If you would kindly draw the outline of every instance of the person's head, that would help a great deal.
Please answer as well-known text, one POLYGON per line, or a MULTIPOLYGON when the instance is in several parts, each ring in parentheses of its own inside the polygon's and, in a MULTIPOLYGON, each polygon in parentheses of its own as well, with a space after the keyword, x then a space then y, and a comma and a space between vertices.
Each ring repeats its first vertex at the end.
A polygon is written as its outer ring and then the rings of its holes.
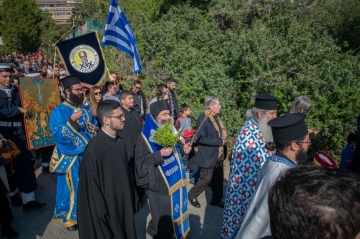
POLYGON ((38 54, 41 55, 42 55, 42 50, 38 50, 38 54))
POLYGON ((150 112, 151 116, 155 119, 156 122, 160 127, 171 120, 170 114, 170 110, 169 106, 167 102, 163 100, 159 101, 157 101, 151 104, 150 105, 150 112))
POLYGON ((182 104, 180 107, 181 114, 186 117, 189 117, 191 113, 191 109, 189 105, 186 104, 182 104))
POLYGON ((90 97, 89 97, 90 99, 93 98, 93 100, 97 103, 101 101, 102 99, 102 92, 100 86, 93 86, 90 90, 90 97))
POLYGON ((92 86, 94 87, 90 88, 90 93, 88 98, 90 102, 90 106, 93 117, 97 118, 96 112, 96 108, 97 110, 98 103, 102 101, 102 95, 101 88, 98 86, 92 86))
POLYGON ((270 126, 267 125, 268 121, 277 117, 277 98, 274 97, 269 95, 257 95, 255 98, 255 104, 252 108, 247 110, 246 113, 246 117, 252 119, 256 121, 261 133, 264 137, 266 142, 271 142, 273 141, 272 132, 270 126))
POLYGON ((115 134, 117 130, 122 130, 124 126, 124 124, 125 118, 119 102, 111 100, 104 100, 99 103, 96 112, 98 118, 104 130, 109 133, 115 134))
POLYGON ((304 164, 308 162, 307 157, 307 152, 311 143, 308 132, 307 126, 304 120, 306 117, 306 115, 302 113, 295 113, 291 114, 286 114, 274 119, 270 120, 267 124, 271 127, 274 143, 269 142, 266 144, 267 148, 273 151, 275 150, 283 154, 289 158, 297 162, 297 164, 304 164))
POLYGON ((38 57, 38 62, 42 62, 43 61, 43 57, 44 56, 40 55, 38 57))
POLYGON ((353 133, 352 133, 348 135, 347 138, 347 142, 350 147, 355 147, 357 142, 357 138, 358 138, 357 134, 353 133))
POLYGON ((310 108, 311 104, 310 100, 307 97, 303 96, 298 96, 300 97, 296 97, 295 99, 292 103, 289 113, 306 113, 306 111, 310 108))
POLYGON ((30 56, 28 55, 26 55, 25 58, 26 61, 29 61, 30 60, 30 56))
POLYGON ((133 84, 132 89, 134 93, 138 93, 141 89, 141 85, 142 85, 140 81, 138 80, 134 81, 133 84))
POLYGON ((112 79, 116 82, 120 81, 119 80, 117 73, 113 72, 110 73, 110 75, 114 78, 112 79))
POLYGON ((31 66, 31 63, 30 62, 26 60, 26 61, 23 62, 24 69, 29 70, 31 66))
POLYGON ((214 96, 210 96, 205 99, 204 106, 205 110, 210 110, 213 116, 214 115, 218 115, 220 111, 221 107, 221 105, 218 97, 214 96))
POLYGON ((172 91, 176 88, 177 81, 173 78, 173 77, 169 77, 168 79, 167 77, 166 84, 171 92, 172 91))
POLYGON ((70 101, 76 105, 80 105, 83 103, 84 97, 84 92, 82 87, 80 81, 79 77, 76 75, 70 75, 60 79, 60 80, 65 91, 66 99, 70 101))
POLYGON ((84 51, 80 51, 79 54, 80 59, 82 60, 86 60, 87 58, 87 53, 84 51))
POLYGON ((169 93, 169 87, 168 89, 167 85, 163 84, 159 84, 157 87, 156 95, 159 94, 161 93, 159 92, 165 92, 169 93))
POLYGON ((282 239, 286 238, 297 239, 360 239, 360 180, 359 175, 344 170, 315 166, 299 166, 289 170, 284 174, 278 178, 274 185, 269 189, 268 199, 271 234, 274 239, 282 239))
POLYGON ((11 84, 11 79, 13 67, 11 64, 3 63, 1 63, 0 66, 0 88, 10 88, 11 84))
POLYGON ((104 91, 107 93, 111 96, 115 95, 116 93, 115 83, 112 81, 107 81, 104 86, 104 91))
POLYGON ((169 96, 167 92, 158 92, 156 96, 157 100, 164 100, 168 102, 169 102, 169 96))
POLYGON ((22 59, 19 55, 17 58, 16 56, 16 61, 20 63, 21 61, 22 63, 22 59))
POLYGON ((133 107, 134 103, 133 96, 131 92, 129 91, 122 91, 120 94, 119 98, 120 98, 121 103, 124 108, 128 110, 132 107, 133 107))
POLYGON ((55 76, 59 76, 60 74, 60 68, 57 66, 56 65, 53 69, 54 73, 55 76))

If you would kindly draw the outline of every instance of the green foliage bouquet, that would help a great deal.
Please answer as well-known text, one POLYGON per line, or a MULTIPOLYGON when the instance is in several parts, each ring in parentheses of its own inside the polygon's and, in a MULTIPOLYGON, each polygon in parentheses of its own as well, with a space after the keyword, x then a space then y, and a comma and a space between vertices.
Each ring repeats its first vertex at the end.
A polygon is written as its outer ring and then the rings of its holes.
POLYGON ((160 127, 156 130, 153 136, 154 141, 159 145, 163 146, 164 147, 170 147, 177 143, 179 141, 179 137, 177 133, 174 133, 171 127, 171 122, 168 122, 161 127, 160 127))

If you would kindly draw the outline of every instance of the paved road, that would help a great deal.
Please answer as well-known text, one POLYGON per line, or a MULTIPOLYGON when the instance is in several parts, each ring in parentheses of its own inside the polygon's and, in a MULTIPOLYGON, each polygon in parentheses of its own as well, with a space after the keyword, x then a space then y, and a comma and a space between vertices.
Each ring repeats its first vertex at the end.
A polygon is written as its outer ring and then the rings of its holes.
MULTIPOLYGON (((31 239, 44 238, 48 239, 63 238, 78 238, 78 232, 70 232, 58 224, 52 222, 52 216, 53 214, 55 201, 56 175, 47 173, 42 173, 40 168, 35 171, 37 176, 38 184, 38 188, 35 193, 38 200, 42 202, 47 202, 47 206, 39 210, 26 213, 22 212, 22 208, 13 208, 14 220, 12 224, 14 229, 19 233, 21 239, 31 239)), ((223 209, 218 207, 210 206, 209 204, 211 197, 211 189, 208 187, 205 192, 200 195, 198 199, 202 207, 199 209, 189 205, 190 217, 190 229, 191 227, 190 239, 211 239, 219 238, 220 232, 223 209)), ((135 217, 136 223, 136 227, 138 239, 150 239, 151 237, 146 234, 146 226, 150 219, 149 207, 146 204, 135 217)), ((228 165, 224 170, 226 176, 228 173, 228 165)), ((224 178, 224 195, 225 193, 226 180, 224 178)), ((189 183, 188 190, 193 186, 189 183)), ((190 166, 193 168, 196 166, 192 165, 190 166)))

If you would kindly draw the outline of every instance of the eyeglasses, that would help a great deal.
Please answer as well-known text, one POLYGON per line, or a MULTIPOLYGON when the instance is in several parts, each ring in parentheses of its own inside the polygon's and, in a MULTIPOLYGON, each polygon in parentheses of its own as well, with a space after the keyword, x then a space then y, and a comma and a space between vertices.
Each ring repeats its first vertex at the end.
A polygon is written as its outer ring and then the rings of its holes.
POLYGON ((70 90, 74 90, 78 92, 79 93, 81 93, 85 90, 82 88, 76 88, 78 89, 73 88, 70 90))
POLYGON ((125 118, 124 114, 120 114, 122 115, 114 116, 107 116, 105 117, 112 118, 116 118, 120 120, 126 119, 125 118))
POLYGON ((102 92, 94 92, 94 95, 102 95, 102 92))
POLYGON ((136 89, 140 90, 141 88, 142 87, 137 87, 135 86, 136 89))
POLYGON ((307 140, 309 141, 301 141, 296 143, 305 143, 309 145, 311 145, 311 140, 307 140))

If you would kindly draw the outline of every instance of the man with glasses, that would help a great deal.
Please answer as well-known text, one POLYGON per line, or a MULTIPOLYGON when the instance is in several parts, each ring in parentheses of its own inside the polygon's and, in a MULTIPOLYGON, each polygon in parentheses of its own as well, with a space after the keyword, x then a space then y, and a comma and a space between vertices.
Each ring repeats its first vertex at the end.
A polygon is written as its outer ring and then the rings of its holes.
MULTIPOLYGON (((307 152, 311 142, 309 137, 307 125, 304 120, 307 116, 302 113, 294 113, 292 114, 286 114, 277 118, 272 119, 268 123, 272 131, 274 142, 267 143, 267 148, 272 151, 276 150, 276 154, 266 161, 259 174, 260 181, 258 181, 257 188, 246 213, 241 227, 236 236, 237 239, 249 239, 260 238, 271 235, 270 226, 270 221, 268 205, 268 193, 270 188, 275 182, 277 178, 285 173, 289 169, 307 163, 307 152)), ((234 202, 236 202, 237 198, 233 198, 234 202)))
POLYGON ((142 94, 141 91, 141 87, 142 85, 140 81, 138 80, 137 80, 133 82, 133 86, 132 87, 131 92, 133 96, 134 103, 133 107, 139 114, 141 118, 144 118, 145 116, 145 109, 144 109, 146 104, 142 94))
POLYGON ((68 230, 73 231, 77 229, 77 191, 79 179, 78 171, 85 147, 92 137, 94 132, 98 130, 97 126, 97 121, 93 118, 89 108, 83 106, 84 94, 78 75, 71 75, 61 79, 66 97, 65 101, 56 107, 52 112, 50 119, 50 125, 52 134, 56 145, 56 149, 58 160, 53 160, 50 164, 50 172, 58 173, 56 201, 54 216, 54 221, 58 222, 64 225, 68 230))
POLYGON ((128 160, 125 141, 116 134, 123 130, 125 121, 124 113, 117 101, 101 101, 97 108, 97 116, 102 126, 101 130, 90 142, 84 153, 80 169, 80 180, 78 194, 78 215, 79 237, 84 239, 117 238, 137 238, 136 234, 134 216, 134 190, 131 175, 129 171, 128 160))

